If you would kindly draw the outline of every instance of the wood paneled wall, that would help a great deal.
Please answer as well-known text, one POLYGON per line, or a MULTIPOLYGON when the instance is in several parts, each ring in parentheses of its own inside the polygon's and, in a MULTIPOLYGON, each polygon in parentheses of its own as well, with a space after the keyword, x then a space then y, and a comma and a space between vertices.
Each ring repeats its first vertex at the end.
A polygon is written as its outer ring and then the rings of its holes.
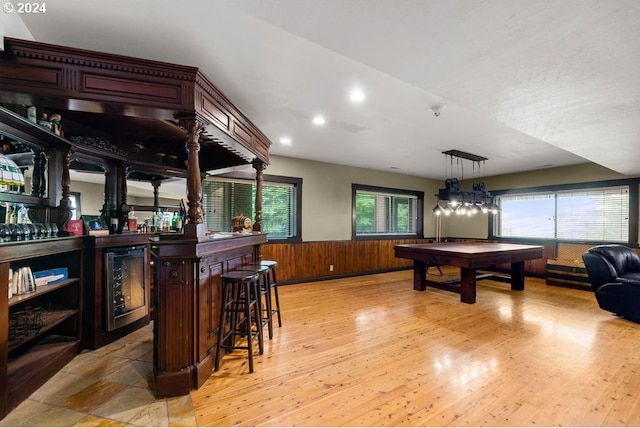
MULTIPOLYGON (((294 283, 366 274, 387 271, 412 268, 413 264, 412 260, 396 258, 394 254, 394 245, 403 244, 433 242, 429 239, 406 239, 402 240, 341 241, 326 241, 291 243, 268 243, 263 246, 262 255, 263 260, 273 260, 278 261, 278 283, 294 283), (329 269, 333 264, 333 272, 329 269)), ((539 243, 544 246, 543 258, 525 262, 525 271, 527 275, 544 277, 546 270, 546 259, 556 257, 556 243, 539 243)), ((451 239, 448 241, 462 241, 465 239, 451 239)), ((511 269, 507 265, 498 269, 511 269)), ((481 240, 467 240, 471 241, 483 241, 481 240)))
POLYGON ((416 243, 428 243, 428 239, 414 239, 412 240, 383 240, 361 241, 326 241, 291 243, 268 243, 263 246, 262 256, 263 260, 273 260, 278 261, 278 283, 292 283, 357 275, 392 270, 411 268, 412 264, 411 260, 395 258, 393 248, 395 244, 416 243), (333 264, 333 272, 329 269, 333 264))

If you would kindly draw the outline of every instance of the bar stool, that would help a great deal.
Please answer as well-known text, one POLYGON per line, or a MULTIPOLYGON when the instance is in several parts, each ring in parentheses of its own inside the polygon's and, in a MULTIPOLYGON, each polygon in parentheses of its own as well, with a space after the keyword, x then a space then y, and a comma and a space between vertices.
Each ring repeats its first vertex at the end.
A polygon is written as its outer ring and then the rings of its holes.
POLYGON ((220 319, 214 371, 219 369, 222 347, 228 352, 232 352, 236 349, 246 349, 248 353, 249 371, 253 374, 253 339, 258 338, 259 351, 262 355, 264 351, 260 307, 259 273, 255 271, 232 271, 221 275, 222 283, 220 319), (236 337, 246 337, 247 346, 236 346, 236 337))
POLYGON ((255 272, 259 274, 259 279, 260 283, 259 285, 261 294, 264 298, 264 307, 261 306, 261 313, 265 315, 261 318, 262 326, 267 325, 268 329, 269 339, 273 339, 273 314, 271 294, 270 275, 270 270, 268 266, 263 266, 260 264, 250 264, 248 265, 244 265, 237 269, 240 271, 244 271, 255 272))
MULTIPOLYGON (((275 299, 275 305, 272 309, 272 314, 277 314, 278 320, 278 326, 282 328, 281 314, 279 300, 278 287, 277 283, 276 268, 279 264, 275 261, 267 260, 262 260, 260 263, 261 266, 265 266, 269 268, 269 280, 270 290, 273 290, 275 299)), ((271 297, 271 291, 268 296, 271 297)))

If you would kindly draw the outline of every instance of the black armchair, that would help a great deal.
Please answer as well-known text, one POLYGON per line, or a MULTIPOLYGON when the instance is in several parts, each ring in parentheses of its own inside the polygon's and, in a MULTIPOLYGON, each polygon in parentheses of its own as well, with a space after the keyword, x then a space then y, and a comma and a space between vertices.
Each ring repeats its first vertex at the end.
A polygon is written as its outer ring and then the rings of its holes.
POLYGON ((592 247, 582 256, 593 291, 600 308, 635 322, 640 322, 640 256, 632 249, 623 245, 613 244, 592 247))

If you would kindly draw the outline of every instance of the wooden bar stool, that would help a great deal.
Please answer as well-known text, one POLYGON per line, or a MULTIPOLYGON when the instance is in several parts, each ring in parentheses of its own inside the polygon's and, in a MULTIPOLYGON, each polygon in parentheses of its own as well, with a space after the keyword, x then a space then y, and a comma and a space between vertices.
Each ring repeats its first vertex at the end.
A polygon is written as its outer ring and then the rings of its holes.
POLYGON ((215 371, 219 369, 222 347, 228 352, 232 352, 236 349, 247 349, 250 373, 254 372, 253 365, 253 339, 258 338, 259 350, 260 355, 264 352, 261 315, 259 280, 259 272, 254 271, 236 271, 228 272, 222 275, 222 283, 220 319, 217 346, 216 344, 215 371), (236 346, 236 337, 246 337, 247 346, 236 346))
POLYGON ((275 300, 275 306, 272 305, 272 314, 277 314, 278 320, 278 326, 282 328, 281 314, 279 300, 278 287, 277 283, 276 268, 278 264, 276 261, 266 260, 262 260, 260 263, 261 266, 265 266, 269 268, 269 286, 270 284, 269 296, 271 299, 271 291, 272 289, 274 294, 275 300))
POLYGON ((262 318, 262 325, 268 325, 269 340, 273 338, 273 314, 271 294, 270 275, 270 271, 269 267, 258 264, 249 264, 241 267, 237 270, 256 272, 259 274, 260 288, 261 296, 264 296, 264 308, 261 304, 261 313, 265 315, 262 318))

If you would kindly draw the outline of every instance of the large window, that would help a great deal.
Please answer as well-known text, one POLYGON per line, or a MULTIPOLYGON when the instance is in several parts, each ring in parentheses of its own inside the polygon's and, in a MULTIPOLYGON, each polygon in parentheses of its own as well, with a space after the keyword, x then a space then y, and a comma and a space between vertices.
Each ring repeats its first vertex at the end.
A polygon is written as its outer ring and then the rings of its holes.
MULTIPOLYGON (((232 220, 235 216, 244 215, 255 220, 255 202, 256 188, 255 179, 250 179, 251 174, 235 175, 241 178, 227 177, 219 177, 207 178, 203 184, 203 204, 207 228, 216 231, 231 231, 232 220)), ((263 229, 268 235, 269 239, 300 240, 301 236, 300 213, 302 179, 294 178, 264 175, 263 180, 262 223, 263 229)))
POLYGON ((352 239, 383 238, 416 237, 423 237, 422 211, 424 192, 419 192, 352 184, 353 200, 353 214, 352 239))
POLYGON ((638 179, 595 183, 501 192, 493 192, 501 211, 494 217, 493 236, 507 238, 530 238, 553 239, 568 241, 636 243, 638 231, 638 179))

